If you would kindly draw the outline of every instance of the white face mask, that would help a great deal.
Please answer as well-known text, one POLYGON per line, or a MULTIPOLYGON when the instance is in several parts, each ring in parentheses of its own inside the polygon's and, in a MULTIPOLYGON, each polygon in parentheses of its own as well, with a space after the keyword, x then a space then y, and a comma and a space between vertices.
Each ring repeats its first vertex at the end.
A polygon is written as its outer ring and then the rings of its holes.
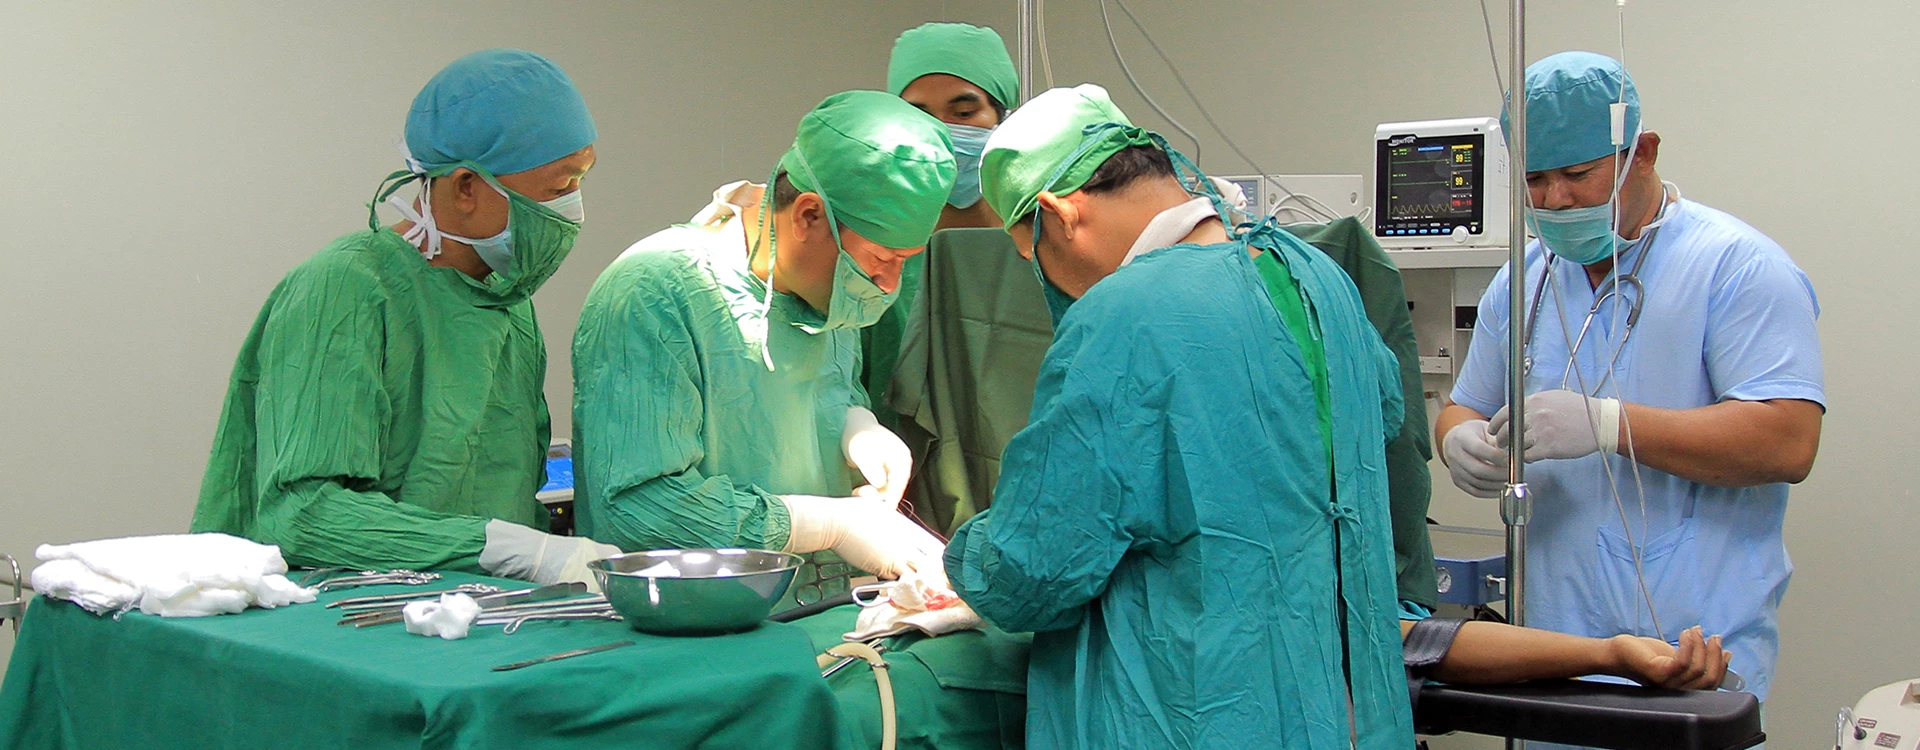
POLYGON ((540 202, 540 205, 549 209, 575 224, 583 224, 585 215, 583 197, 583 189, 576 189, 575 191, 551 200, 540 202))

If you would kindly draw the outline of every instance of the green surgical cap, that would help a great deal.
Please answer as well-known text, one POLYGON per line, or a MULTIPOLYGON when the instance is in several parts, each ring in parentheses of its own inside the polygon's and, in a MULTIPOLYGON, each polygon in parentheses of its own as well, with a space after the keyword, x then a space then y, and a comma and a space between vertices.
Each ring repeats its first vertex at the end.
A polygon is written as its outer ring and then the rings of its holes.
POLYGON ((1018 104, 1019 89, 1017 72, 1002 38, 994 30, 961 23, 928 23, 902 33, 897 39, 891 54, 887 78, 888 91, 897 96, 915 80, 928 74, 949 74, 965 80, 979 87, 1003 107, 1012 108, 1018 104))
POLYGON ((1034 97, 1009 116, 990 136, 982 158, 981 179, 984 199, 1009 228, 1034 210, 1039 192, 1048 191, 1063 196, 1081 188, 1099 167, 1116 153, 1130 146, 1153 144, 1148 132, 1134 126, 1112 102, 1105 88, 1089 83, 1071 88, 1054 88, 1034 97), (1098 128, 1112 122, 1126 127, 1098 128))
POLYGON ((897 97, 877 91, 848 91, 828 97, 801 120, 793 145, 780 161, 780 168, 799 191, 822 193, 835 222, 884 247, 899 249, 925 246, 953 187, 957 170, 946 125, 897 97))
MULTIPOLYGON (((1640 129, 1640 102, 1633 81, 1621 64, 1613 58, 1590 52, 1572 51, 1552 55, 1527 67, 1525 79, 1527 117, 1525 170, 1534 172, 1556 169, 1599 159, 1629 147, 1640 129), (1611 104, 1625 101, 1624 144, 1612 143, 1611 104)), ((1502 127, 1511 133, 1510 117, 1503 112, 1502 127)))
POLYGON ((464 55, 434 76, 416 97, 406 120, 405 139, 414 171, 429 172, 469 161, 496 175, 519 173, 561 159, 594 143, 598 134, 581 95, 565 72, 544 56, 516 49, 491 49, 464 55))

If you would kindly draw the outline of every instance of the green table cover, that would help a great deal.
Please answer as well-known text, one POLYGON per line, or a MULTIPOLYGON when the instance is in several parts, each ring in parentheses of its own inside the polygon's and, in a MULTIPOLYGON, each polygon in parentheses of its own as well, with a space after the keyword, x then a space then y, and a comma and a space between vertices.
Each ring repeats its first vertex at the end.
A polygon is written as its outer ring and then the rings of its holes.
MULTIPOLYGON (((509 637, 498 626, 478 627, 464 640, 448 641, 409 634, 399 624, 362 629, 335 625, 341 612, 320 606, 335 599, 406 589, 384 585, 323 594, 320 602, 206 618, 97 617, 69 603, 42 598, 30 608, 0 691, 0 748, 630 748, 876 748, 879 723, 870 673, 822 680, 814 659, 852 620, 852 613, 828 612, 805 625, 769 623, 747 633, 702 638, 652 636, 612 621, 529 623, 509 637), (507 672, 492 672, 489 667, 621 640, 637 645, 507 672)), ((980 737, 1004 730, 1002 703, 1024 703, 1020 696, 976 690, 940 690, 938 683, 908 678, 900 718, 902 727, 936 724, 939 736, 980 737)), ((433 589, 475 580, 522 588, 526 584, 448 573, 433 589)), ((993 664, 994 653, 979 646, 953 660, 993 664)), ((943 747, 1001 747, 995 743, 953 743, 943 747)), ((1024 681, 1026 654, 1020 647, 1017 676, 1024 681)), ((1018 723, 1024 708, 1004 720, 1018 723)))

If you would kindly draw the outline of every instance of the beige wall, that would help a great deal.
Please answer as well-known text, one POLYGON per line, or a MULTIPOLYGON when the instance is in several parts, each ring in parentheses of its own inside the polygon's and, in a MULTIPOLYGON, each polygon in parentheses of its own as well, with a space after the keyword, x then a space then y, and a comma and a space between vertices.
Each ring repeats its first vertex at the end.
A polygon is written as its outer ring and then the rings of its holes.
MULTIPOLYGON (((0 535, 0 551, 27 559, 39 543, 186 530, 233 358, 263 299, 282 274, 337 235, 366 226, 365 205, 380 178, 400 166, 397 143, 410 99, 435 71, 462 53, 492 46, 519 46, 546 54, 565 67, 584 92, 600 130, 599 165, 585 183, 590 219, 566 265, 536 297, 551 356, 547 389, 558 436, 570 431, 569 343, 581 301, 598 272, 632 241, 695 212, 723 180, 765 177, 805 110, 838 89, 883 87, 886 56, 898 31, 929 20, 968 20, 938 0, 821 0, 793 3, 700 0, 677 2, 435 2, 10 4, 0 51, 0 345, 0 535)), ((11 644, 11 628, 0 628, 0 666, 11 644)))
MULTIPOLYGON (((1644 99, 1647 124, 1665 135, 1660 171, 1693 198, 1741 216, 1785 246, 1819 289, 1829 399, 1822 454, 1812 478, 1794 491, 1785 535, 1797 567, 1783 610, 1780 671, 1768 709, 1768 728, 1779 747, 1815 747, 1831 738, 1834 712, 1876 685, 1920 675, 1920 648, 1910 636, 1920 613, 1920 578, 1911 573, 1920 516, 1914 509, 1920 411, 1911 397, 1920 357, 1905 346, 1920 311, 1906 250, 1915 245, 1906 210, 1907 133, 1920 118, 1920 51, 1909 35, 1920 23, 1920 6, 1899 0, 1812 4, 1786 2, 1636 2, 1627 5, 1628 62, 1644 99), (1890 193, 1872 187, 1896 181, 1890 193)), ((1471 0, 1277 3, 1132 0, 1131 4, 1228 132, 1272 171, 1369 172, 1371 128, 1383 121, 1498 114, 1478 4, 1471 0)), ((1095 2, 1055 2, 1048 17, 1056 84, 1101 81, 1135 120, 1159 128, 1160 122, 1127 87, 1108 51, 1095 2)), ((1529 4, 1533 58, 1572 47, 1617 53, 1615 4, 1601 0, 1537 0, 1529 4)), ((1127 60, 1155 98, 1198 131, 1204 124, 1117 9, 1113 13, 1127 60)), ((1222 173, 1247 169, 1208 132, 1203 167, 1222 173)), ((1505 62, 1504 0, 1490 0, 1505 62)), ((1447 502, 1456 519, 1467 520, 1473 507, 1447 502)))

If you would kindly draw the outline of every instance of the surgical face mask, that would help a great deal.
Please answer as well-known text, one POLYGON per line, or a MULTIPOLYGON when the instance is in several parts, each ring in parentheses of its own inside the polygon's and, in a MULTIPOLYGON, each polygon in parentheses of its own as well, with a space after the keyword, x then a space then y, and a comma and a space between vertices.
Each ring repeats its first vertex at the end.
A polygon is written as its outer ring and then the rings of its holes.
MULTIPOLYGON (((516 253, 512 241, 514 224, 513 217, 514 211, 510 209, 509 222, 502 232, 489 238, 479 239, 465 238, 441 232, 441 237, 469 244, 494 272, 504 275, 511 273, 516 253)), ((584 217, 583 191, 577 189, 572 193, 537 204, 563 219, 577 226, 583 224, 584 217)), ((509 200, 511 208, 518 196, 498 185, 488 182, 494 189, 509 200)), ((524 202, 530 200, 520 196, 520 201, 524 202)))
MULTIPOLYGON (((877 322, 898 297, 898 289, 893 293, 886 293, 864 272, 842 246, 839 250, 836 262, 834 285, 823 330, 864 328, 877 322)), ((835 230, 836 245, 840 245, 839 232, 835 230)))
MULTIPOLYGON (((1595 263, 1612 255, 1614 251, 1616 236, 1613 231, 1613 202, 1590 207, 1574 209, 1532 209, 1530 213, 1534 223, 1534 230, 1548 251, 1557 256, 1583 266, 1595 263)), ((1621 238, 1618 246, 1624 248, 1629 243, 1621 238)))
POLYGON ((569 253, 584 219, 583 195, 579 190, 549 201, 537 202, 504 188, 476 165, 462 164, 477 173, 495 190, 509 200, 509 223, 499 234, 485 238, 467 238, 440 231, 435 224, 430 204, 432 178, 424 179, 420 198, 421 210, 417 212, 405 201, 391 196, 388 201, 415 225, 404 238, 418 246, 425 240, 423 255, 430 259, 440 254, 442 241, 449 239, 469 245, 495 274, 483 284, 489 291, 507 301, 517 301, 529 297, 554 274, 569 253))
POLYGON ((958 170, 953 189, 947 203, 957 209, 965 209, 974 205, 981 199, 980 170, 985 144, 993 131, 990 129, 958 124, 948 124, 952 145, 952 151, 958 170))
MULTIPOLYGON (((1533 209, 1529 212, 1534 222, 1534 230, 1548 250, 1557 256, 1582 265, 1589 265, 1611 256, 1617 247, 1622 254, 1638 240, 1630 241, 1613 233, 1613 209, 1616 201, 1591 207, 1559 210, 1533 209)), ((1639 236, 1642 241, 1670 215, 1668 198, 1677 188, 1663 182, 1662 207, 1655 220, 1642 227, 1639 236)))
MULTIPOLYGON (((833 212, 830 199, 824 190, 815 190, 820 197, 837 250, 834 284, 825 321, 819 327, 807 326, 813 332, 837 329, 856 329, 870 326, 877 322, 898 297, 898 288, 892 293, 884 292, 858 265, 844 247, 839 226, 833 212)), ((819 184, 802 152, 798 160, 811 182, 819 184)), ((763 220, 771 204, 772 191, 770 186, 762 209, 763 220)), ((771 271, 767 282, 769 296, 773 289, 771 271)), ((778 241, 776 232, 773 248, 777 255, 778 241)), ((777 170, 767 184, 772 185, 778 174, 777 170)))

